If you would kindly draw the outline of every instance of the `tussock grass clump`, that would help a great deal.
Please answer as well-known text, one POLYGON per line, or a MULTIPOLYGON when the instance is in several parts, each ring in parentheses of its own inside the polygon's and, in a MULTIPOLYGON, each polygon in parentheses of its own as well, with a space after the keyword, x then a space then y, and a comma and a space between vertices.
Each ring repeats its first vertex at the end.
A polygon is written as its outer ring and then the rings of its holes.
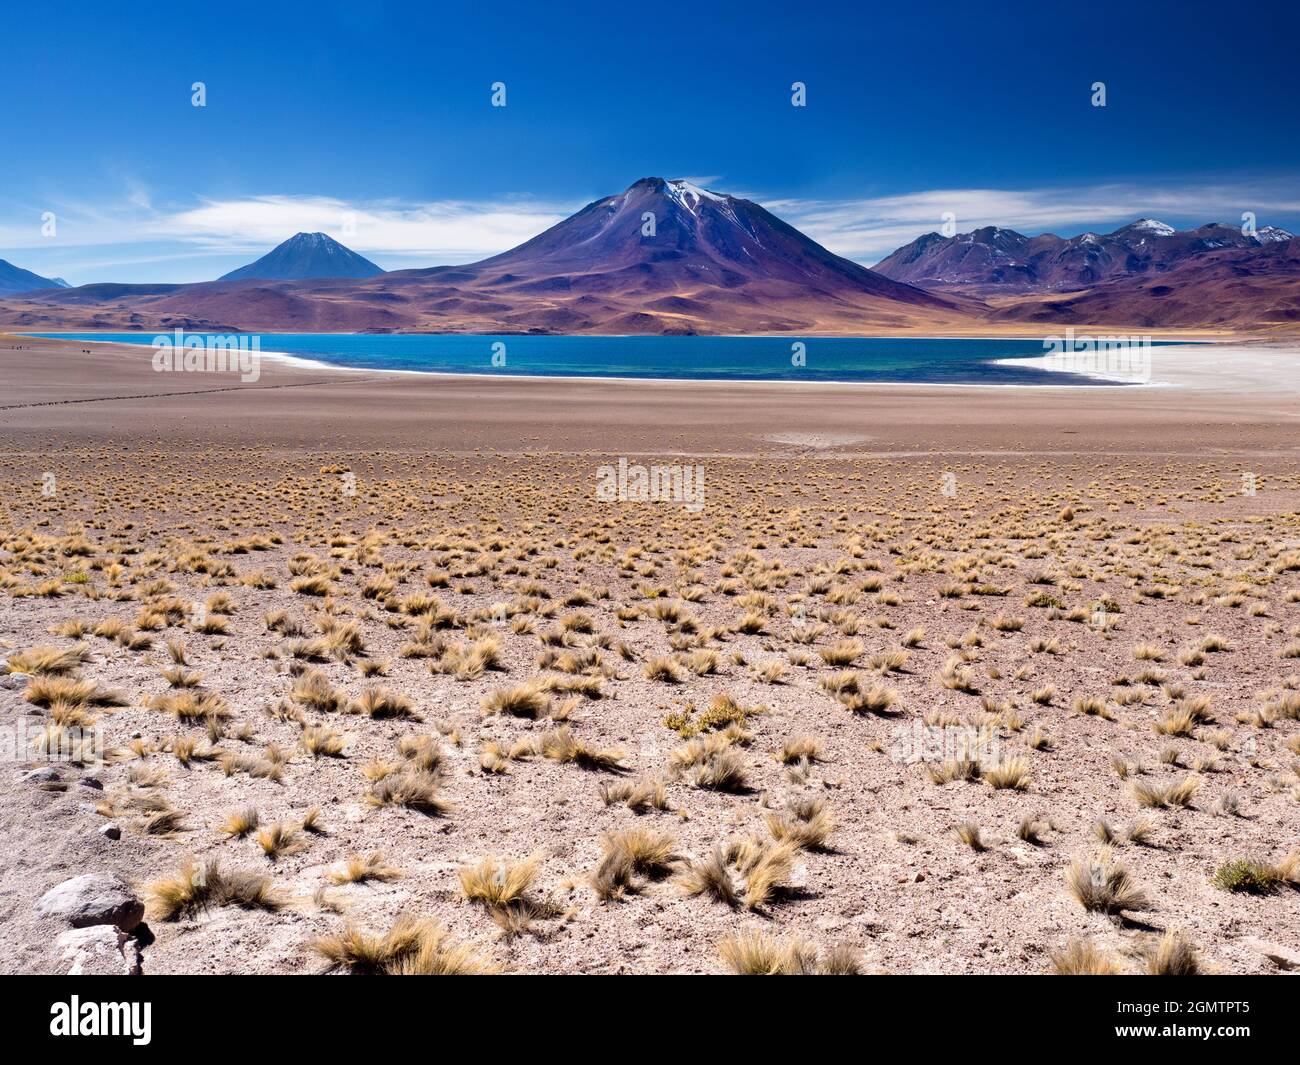
POLYGON ((743 757, 738 751, 728 748, 711 754, 695 767, 691 775, 692 781, 696 787, 707 790, 736 793, 748 790, 747 768, 743 757))
POLYGON ((683 860, 677 851, 675 839, 669 834, 652 829, 638 827, 606 835, 603 840, 603 852, 602 857, 590 880, 597 896, 606 901, 621 898, 624 894, 641 891, 646 881, 661 879, 671 873, 683 860))
POLYGON ((856 975, 862 970, 856 951, 844 946, 833 947, 820 956, 814 944, 799 938, 777 938, 757 929, 744 929, 723 938, 718 945, 719 954, 732 973, 738 975, 856 975))
POLYGON ((954 833, 958 840, 971 849, 978 852, 986 850, 987 846, 983 839, 981 828, 976 822, 967 821, 955 826, 954 833))
POLYGON ((846 639, 826 648, 822 648, 817 652, 827 666, 848 666, 863 654, 864 647, 860 640, 853 639, 846 639))
POLYGON ((346 708, 348 701, 346 694, 331 683, 325 673, 313 668, 299 677, 290 692, 289 698, 295 703, 320 712, 340 712, 346 708))
POLYGON ((479 764, 482 771, 486 773, 503 774, 507 772, 510 761, 526 758, 539 753, 537 742, 533 739, 520 739, 508 748, 496 740, 489 740, 484 743, 480 751, 479 764))
POLYGON ((231 776, 240 773, 245 773, 252 777, 280 782, 283 776, 282 761, 266 756, 255 756, 232 751, 227 751, 218 758, 219 765, 224 775, 231 776))
POLYGON ((246 870, 223 871, 217 858, 198 863, 193 857, 187 857, 176 874, 153 881, 146 888, 147 911, 153 919, 171 921, 196 914, 214 906, 222 907, 233 906, 248 909, 279 910, 285 903, 274 890, 270 876, 246 870))
POLYGON ((500 972, 500 968, 467 945, 454 942, 444 928, 432 921, 404 915, 382 936, 372 935, 349 923, 342 933, 316 939, 312 948, 330 963, 331 969, 344 969, 354 974, 391 975, 492 975, 500 972))
POLYGON ((729 729, 718 733, 708 734, 694 739, 672 751, 669 757, 671 767, 676 774, 704 764, 717 755, 728 750, 737 742, 748 742, 749 734, 740 730, 729 729))
POLYGON ((778 841, 792 841, 801 849, 821 850, 826 848, 831 834, 835 827, 835 819, 826 809, 824 800, 819 797, 798 801, 787 811, 768 811, 765 815, 765 822, 773 838, 778 841))
POLYGON ((1144 970, 1147 975, 1164 976, 1189 976, 1206 975, 1206 969, 1194 944, 1184 935, 1173 930, 1166 930, 1156 943, 1145 952, 1144 970))
POLYGON ((894 689, 881 685, 873 685, 867 689, 843 694, 839 697, 840 703, 847 709, 856 714, 887 714, 898 701, 898 694, 894 689))
POLYGON ((860 676, 849 669, 821 678, 820 686, 839 701, 845 707, 855 713, 865 713, 885 714, 897 703, 898 695, 895 690, 876 683, 864 689, 860 676))
POLYGON ((1160 735, 1179 737, 1191 737, 1194 733, 1197 723, 1197 719, 1184 709, 1176 707, 1171 707, 1162 714, 1153 724, 1154 731, 1160 735))
POLYGON ((61 676, 70 673, 89 660, 90 650, 84 645, 77 645, 71 648, 63 649, 51 646, 38 646, 12 655, 0 667, 0 675, 12 673, 61 676))
POLYGON ((498 688, 482 700, 481 706, 486 714, 503 714, 516 717, 535 719, 550 716, 553 704, 543 682, 536 680, 506 688, 498 688))
POLYGON ((588 770, 610 772, 622 772, 625 754, 622 750, 598 748, 576 738, 570 726, 566 725, 546 731, 538 742, 539 752, 545 757, 561 763, 571 763, 588 770))
POLYGON ((105 688, 91 681, 55 675, 38 675, 31 678, 24 692, 25 699, 34 705, 47 708, 56 703, 87 706, 121 706, 126 704, 126 699, 121 693, 105 688))
POLYGON ((745 876, 743 899, 744 906, 751 910, 758 910, 767 906, 788 889, 788 882, 800 849, 794 840, 771 842, 751 837, 742 841, 732 849, 732 858, 737 867, 745 876))
POLYGON ((645 665, 643 671, 647 679, 664 683, 673 684, 683 683, 686 678, 683 670, 677 661, 668 657, 660 657, 648 661, 645 665))
POLYGON ((291 854, 301 849, 303 843, 298 838, 298 829, 285 823, 277 822, 257 832, 255 839, 265 855, 273 861, 284 855, 291 854))
POLYGON ((1135 645, 1131 650, 1132 657, 1138 661, 1148 661, 1161 662, 1164 657, 1163 649, 1151 643, 1144 642, 1135 645))
POLYGON ((433 735, 408 735, 400 738, 397 745, 398 754, 405 758, 410 766, 421 771, 436 772, 442 767, 445 757, 439 738, 433 735))
POLYGON ((437 663, 433 668, 435 672, 454 675, 457 680, 468 681, 479 678, 488 670, 503 669, 500 657, 501 639, 494 635, 490 635, 469 643, 459 643, 445 650, 437 663))
POLYGON ((372 881, 388 881, 402 876, 400 871, 387 864, 381 851, 377 851, 367 855, 351 855, 345 861, 342 869, 329 870, 326 875, 330 884, 339 885, 372 881))
POLYGON ((345 712, 375 719, 390 719, 399 718, 417 721, 423 720, 421 716, 414 708, 410 699, 382 685, 366 688, 359 697, 348 704, 345 712))
POLYGON ((1056 975, 1122 975, 1124 970, 1118 959, 1098 946, 1090 939, 1072 939, 1068 940, 1064 948, 1052 951, 1049 956, 1052 973, 1056 975))
POLYGON ((1086 911, 1117 914, 1123 911, 1142 911, 1150 908, 1150 903, 1144 892, 1135 885, 1124 866, 1116 862, 1104 850, 1091 859, 1075 858, 1066 871, 1066 880, 1070 891, 1086 911))
POLYGON ((188 767, 191 762, 211 761, 220 757, 223 752, 219 749, 192 736, 174 736, 167 741, 166 746, 183 766, 188 767))
POLYGON ((978 688, 972 670, 965 665, 959 658, 950 658, 936 676, 937 683, 945 689, 957 691, 967 694, 978 694, 978 688))
POLYGON ((242 838, 260 826, 260 812, 254 807, 247 807, 229 814, 218 830, 231 838, 242 838))
POLYGON ((1073 702, 1071 707, 1074 713, 1085 716, 1094 716, 1106 720, 1115 720, 1115 715, 1106 705, 1104 700, 1094 697, 1078 697, 1073 702))
POLYGON ((157 695, 150 700, 148 705, 151 709, 171 714, 182 723, 201 721, 217 722, 231 718, 233 714, 227 702, 220 696, 212 692, 185 689, 171 693, 157 695))
POLYGON ((777 754, 777 760, 784 765, 791 765, 802 761, 815 762, 821 760, 823 756, 820 742, 812 737, 801 736, 793 738, 785 743, 777 754))
POLYGON ((1130 786, 1130 794, 1140 806, 1160 808, 1177 807, 1190 807, 1200 785, 1199 780, 1192 774, 1177 783, 1161 785, 1135 780, 1130 786))
POLYGON ((973 781, 979 779, 982 771, 979 761, 964 755, 948 758, 937 764, 930 763, 926 767, 926 771, 934 784, 943 785, 956 781, 973 781))
POLYGON ((377 806, 397 805, 430 816, 444 816, 454 809, 453 804, 439 794, 443 782, 438 774, 416 771, 404 770, 386 774, 372 783, 366 796, 367 802, 377 806))
POLYGON ((336 731, 321 726, 308 726, 303 730, 300 740, 303 749, 314 757, 342 757, 347 743, 346 737, 336 731))
POLYGON ((679 884, 688 895, 702 895, 733 908, 739 905, 740 897, 725 854, 722 848, 715 848, 708 858, 701 861, 691 862, 678 878, 679 884))
POLYGON ((171 687, 181 689, 198 687, 202 680, 202 674, 187 669, 179 665, 175 665, 161 670, 162 677, 167 680, 171 687))
POLYGON ((290 582, 290 590, 302 595, 316 597, 323 597, 331 595, 333 591, 333 585, 327 576, 321 575, 299 577, 290 582))
POLYGON ((514 863, 495 857, 486 858, 474 865, 463 867, 458 871, 461 893, 465 899, 482 904, 490 909, 498 909, 526 904, 526 894, 538 875, 542 858, 541 853, 535 853, 522 860, 514 863))
POLYGON ((1035 846, 1042 846, 1044 842, 1042 834, 1051 827, 1048 823, 1029 816, 1022 818, 1017 828, 1016 834, 1019 839, 1035 846))
POLYGON ((996 790, 1011 790, 1022 791, 1028 789, 1030 782, 1030 769, 1028 760, 1020 755, 1002 760, 992 767, 984 770, 981 775, 983 780, 996 790))
POLYGON ((621 804, 634 812, 639 814, 651 809, 662 811, 667 809, 667 792, 663 781, 656 779, 637 781, 621 781, 602 785, 599 792, 601 798, 606 806, 621 804))

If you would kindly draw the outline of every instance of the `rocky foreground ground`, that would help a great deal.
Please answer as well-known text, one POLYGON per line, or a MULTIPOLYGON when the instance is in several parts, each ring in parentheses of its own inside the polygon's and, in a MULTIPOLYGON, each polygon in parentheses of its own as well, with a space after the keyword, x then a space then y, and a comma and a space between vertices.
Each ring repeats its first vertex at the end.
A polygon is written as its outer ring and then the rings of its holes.
POLYGON ((1286 971, 1300 966, 1300 524, 1300 462, 1276 456, 1245 479, 1241 461, 1066 457, 868 458, 820 454, 706 459, 704 507, 597 499, 599 456, 250 448, 196 452, 135 442, 128 451, 79 443, 52 456, 14 449, 0 463, 0 725, 65 758, 25 754, 1 775, 0 955, 8 972, 822 972, 1286 971))

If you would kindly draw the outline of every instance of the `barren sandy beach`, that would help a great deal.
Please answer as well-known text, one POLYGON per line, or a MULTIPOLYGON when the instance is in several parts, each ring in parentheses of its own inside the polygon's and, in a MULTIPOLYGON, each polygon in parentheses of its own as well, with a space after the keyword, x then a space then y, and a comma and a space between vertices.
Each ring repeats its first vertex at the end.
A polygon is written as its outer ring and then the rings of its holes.
POLYGON ((54 743, 98 726, 107 757, 7 762, 0 777, 0 967, 7 971, 279 972, 404 969, 546 972, 724 972, 776 966, 804 971, 949 972, 1156 971, 1174 955, 1219 972, 1274 973, 1300 968, 1300 357, 1295 346, 1240 343, 1155 349, 1151 386, 1006 388, 493 379, 344 372, 263 360, 261 378, 153 372, 146 349, 3 336, 0 350, 0 726, 54 743), (120 893, 148 908, 105 939, 70 938, 67 914, 37 904, 50 889, 83 874, 117 874, 120 893), (602 466, 699 467, 703 505, 598 497, 602 466))

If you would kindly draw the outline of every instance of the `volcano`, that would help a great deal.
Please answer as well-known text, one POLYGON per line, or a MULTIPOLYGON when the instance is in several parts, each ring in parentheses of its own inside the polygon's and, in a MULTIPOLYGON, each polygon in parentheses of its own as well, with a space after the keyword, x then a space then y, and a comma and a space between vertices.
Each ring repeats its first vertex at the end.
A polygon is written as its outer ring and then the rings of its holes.
POLYGON ((297 233, 260 259, 220 277, 221 281, 261 279, 367 278, 385 273, 380 267, 323 233, 297 233))
POLYGON ((834 254, 752 201, 713 192, 686 181, 644 178, 622 193, 593 202, 576 214, 516 248, 470 267, 481 279, 509 285, 512 275, 577 290, 692 294, 706 289, 734 290, 752 286, 795 286, 806 296, 832 298, 875 297, 912 305, 942 307, 946 303, 908 284, 899 283, 834 254))

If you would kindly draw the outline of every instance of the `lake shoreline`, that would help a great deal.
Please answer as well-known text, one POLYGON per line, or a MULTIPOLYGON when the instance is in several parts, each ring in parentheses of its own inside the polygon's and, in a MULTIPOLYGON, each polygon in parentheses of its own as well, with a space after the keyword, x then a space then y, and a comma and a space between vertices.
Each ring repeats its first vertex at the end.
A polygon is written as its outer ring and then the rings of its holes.
MULTIPOLYGON (((319 372, 486 379, 682 383, 722 385, 823 386, 920 386, 942 388, 1096 388, 1161 382, 1116 381, 1084 372, 1062 372, 1062 367, 1042 362, 1039 354, 1054 338, 950 337, 831 337, 790 340, 786 337, 647 337, 531 336, 507 341, 494 334, 221 334, 194 331, 189 336, 254 336, 271 346, 257 349, 259 359, 319 372), (466 364, 467 352, 483 344, 488 364, 494 355, 517 358, 521 343, 525 348, 522 368, 503 366, 490 370, 466 364), (317 351, 319 337, 355 337, 359 347, 348 351, 317 351), (708 370, 685 371, 693 363, 707 362, 712 357, 722 363, 708 370), (758 368, 776 365, 787 359, 798 368, 768 372, 758 368), (536 362, 555 360, 556 372, 538 372, 536 362), (425 342, 449 344, 451 350, 420 350, 425 342), (742 344, 741 358, 721 345, 742 344), (754 353, 748 366, 743 359, 744 348, 754 353), (424 365, 402 366, 401 361, 420 361, 424 365), (997 348, 985 353, 970 346, 997 348), (607 359, 610 370, 594 364, 607 359), (447 365, 429 365, 441 357, 447 365)), ((168 334, 80 333, 40 333, 10 334, 31 339, 110 344, 153 350, 143 338, 168 334)), ((1174 345, 1177 341, 1164 339, 1153 342, 1152 349, 1174 345)))

